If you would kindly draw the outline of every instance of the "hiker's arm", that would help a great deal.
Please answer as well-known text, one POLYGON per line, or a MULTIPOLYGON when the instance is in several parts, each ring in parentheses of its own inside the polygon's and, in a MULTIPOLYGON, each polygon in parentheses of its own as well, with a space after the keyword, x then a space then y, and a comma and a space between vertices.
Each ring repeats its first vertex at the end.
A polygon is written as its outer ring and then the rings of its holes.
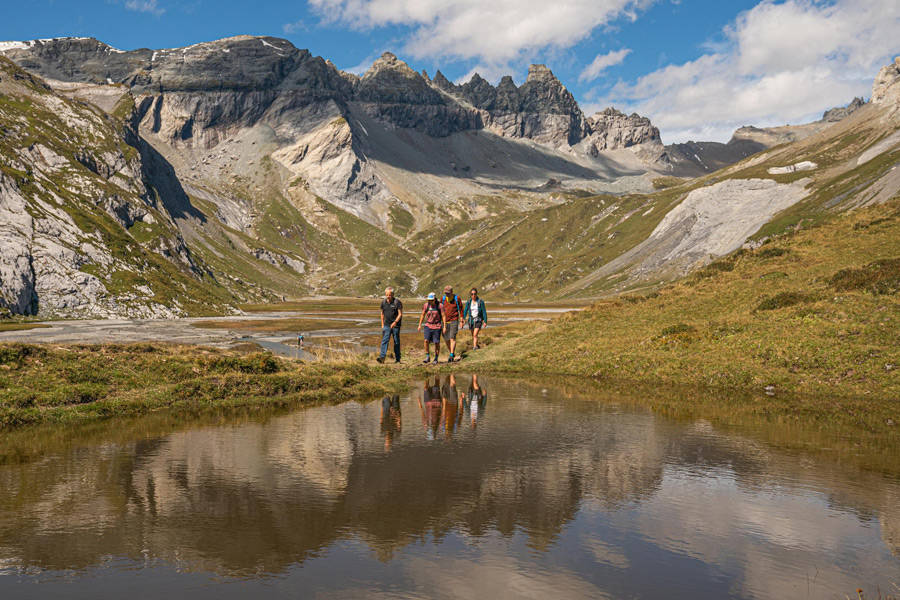
POLYGON ((426 313, 427 308, 423 307, 417 327, 417 331, 421 329, 422 323, 424 319, 424 317, 426 313))
POLYGON ((394 327, 401 320, 403 315, 403 311, 402 307, 398 309, 398 313, 396 318, 392 324, 391 323, 391 327, 394 327))
POLYGON ((381 324, 382 328, 383 328, 385 324, 384 319, 384 311, 382 310, 380 314, 381 324))

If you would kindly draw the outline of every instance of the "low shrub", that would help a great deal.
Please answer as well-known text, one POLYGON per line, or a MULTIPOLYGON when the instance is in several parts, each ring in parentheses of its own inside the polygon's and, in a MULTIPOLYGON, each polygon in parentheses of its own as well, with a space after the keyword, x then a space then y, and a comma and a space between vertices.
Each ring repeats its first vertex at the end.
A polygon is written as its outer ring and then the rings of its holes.
POLYGON ((661 336, 667 336, 691 333, 693 333, 697 330, 694 326, 688 325, 684 323, 680 323, 664 328, 661 332, 661 336))
POLYGON ((7 365, 17 364, 21 365, 27 358, 43 356, 46 352, 43 348, 32 345, 17 343, 0 345, 0 364, 7 365))
POLYGON ((781 247, 765 247, 761 249, 756 253, 757 257, 762 258, 769 258, 782 256, 790 252, 786 249, 781 247))
POLYGON ((741 257, 746 251, 740 250, 725 258, 713 262, 696 272, 696 279, 710 278, 722 272, 730 272, 734 270, 737 259, 741 257))
POLYGON ((829 285, 840 291, 862 290, 877 294, 894 294, 900 290, 900 258, 878 260, 859 268, 851 268, 840 270, 829 279, 829 285))
POLYGON ((280 362, 270 354, 261 352, 242 356, 227 356, 215 357, 207 362, 206 367, 209 371, 216 372, 238 372, 252 374, 261 374, 274 373, 281 370, 280 362))
POLYGON ((86 384, 77 384, 60 387, 54 390, 43 398, 40 398, 40 403, 53 406, 63 406, 77 404, 87 404, 101 399, 107 395, 108 391, 108 386, 101 384, 88 383, 86 384))
POLYGON ((780 279, 788 277, 787 273, 780 271, 774 271, 763 274, 758 278, 761 280, 769 280, 780 279))
POLYGON ((857 231, 860 230, 867 229, 873 226, 888 222, 893 220, 893 217, 882 217, 863 223, 862 222, 854 224, 853 229, 857 231))
POLYGON ((816 300, 812 295, 799 292, 788 291, 779 293, 774 296, 767 298, 761 301, 755 310, 762 311, 774 310, 816 300))

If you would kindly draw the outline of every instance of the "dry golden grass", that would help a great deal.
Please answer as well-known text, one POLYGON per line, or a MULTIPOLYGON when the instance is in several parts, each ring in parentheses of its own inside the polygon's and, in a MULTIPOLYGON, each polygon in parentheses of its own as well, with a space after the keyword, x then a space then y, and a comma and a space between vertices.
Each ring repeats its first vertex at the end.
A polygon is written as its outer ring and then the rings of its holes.
MULTIPOLYGON (((522 372, 552 372, 592 376, 597 378, 641 380, 729 388, 761 390, 771 385, 771 392, 809 394, 821 398, 858 397, 893 401, 900 396, 900 299, 894 290, 900 274, 883 272, 900 257, 900 202, 896 202, 832 218, 819 227, 797 231, 774 240, 755 251, 738 252, 648 297, 630 297, 600 301, 585 312, 571 313, 519 339, 488 350, 479 359, 485 367, 522 372), (866 278, 858 273, 873 273, 879 287, 836 285, 850 277, 854 282, 866 278)), ((893 404, 884 417, 900 422, 893 404)), ((822 410, 841 410, 839 402, 822 410)))

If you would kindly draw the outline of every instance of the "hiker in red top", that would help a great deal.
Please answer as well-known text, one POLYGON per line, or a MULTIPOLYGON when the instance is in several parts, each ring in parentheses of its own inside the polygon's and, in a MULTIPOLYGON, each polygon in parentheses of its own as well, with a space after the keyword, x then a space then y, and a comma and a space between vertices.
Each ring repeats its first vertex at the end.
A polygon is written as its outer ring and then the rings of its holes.
POLYGON ((458 296, 453 293, 452 286, 446 285, 444 289, 444 294, 441 300, 441 308, 444 320, 445 327, 443 336, 446 342, 449 353, 448 363, 456 360, 455 355, 456 341, 462 309, 462 304, 458 296))
POLYGON ((433 363, 437 365, 440 346, 440 336, 445 327, 442 311, 434 293, 432 292, 427 295, 427 301, 423 307, 422 313, 417 328, 418 331, 422 331, 423 319, 425 323, 424 338, 424 347, 426 354, 423 364, 430 363, 429 344, 433 342, 434 348, 434 358, 433 363))

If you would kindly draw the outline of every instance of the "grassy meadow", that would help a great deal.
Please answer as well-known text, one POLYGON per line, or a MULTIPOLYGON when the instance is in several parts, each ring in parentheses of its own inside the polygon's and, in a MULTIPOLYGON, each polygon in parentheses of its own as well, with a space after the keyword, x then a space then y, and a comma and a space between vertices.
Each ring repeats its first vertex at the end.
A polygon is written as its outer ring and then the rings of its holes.
POLYGON ((207 411, 258 406, 278 407, 330 400, 337 401, 371 397, 396 390, 405 379, 399 370, 384 370, 358 356, 313 363, 284 360, 262 352, 249 353, 196 347, 146 344, 61 346, 10 344, 0 345, 0 428, 46 422, 69 423, 119 416, 134 416, 164 409, 199 414, 207 411))
MULTIPOLYGON (((469 331, 460 330, 458 352, 465 361, 437 368, 534 376, 562 375, 586 378, 597 385, 639 385, 667 393, 645 393, 645 404, 662 412, 700 417, 717 414, 853 425, 856 429, 894 434, 900 411, 900 200, 835 216, 774 237, 755 250, 739 250, 674 283, 644 295, 625 295, 598 301, 585 310, 557 315, 540 314, 500 327, 492 324, 482 335, 483 350, 472 352, 469 331), (675 389, 707 390, 684 401, 675 389), (746 392, 751 400, 733 400, 746 392)), ((220 407, 287 406, 328 399, 368 398, 404 388, 409 380, 424 373, 421 334, 413 330, 417 315, 412 311, 402 338, 404 362, 400 367, 375 364, 373 355, 359 354, 359 346, 377 346, 380 335, 362 330, 352 338, 315 338, 320 361, 309 363, 276 358, 265 353, 156 344, 59 346, 0 344, 0 428, 39 422, 70 422, 168 409, 198 412, 220 407)), ((326 300, 250 307, 251 311, 298 310, 322 314, 200 323, 200 327, 226 327, 255 331, 313 329, 316 323, 333 328, 337 322, 329 318, 368 308, 377 316, 377 300, 326 300)), ((522 305, 491 304, 495 317, 522 305)))
POLYGON ((603 381, 630 380, 721 389, 768 391, 758 410, 771 409, 815 418, 842 412, 860 411, 860 417, 872 423, 900 422, 900 202, 893 202, 836 216, 812 228, 795 229, 753 250, 741 250, 721 259, 690 276, 647 295, 622 296, 600 301, 584 311, 570 313, 519 337, 492 346, 473 358, 466 367, 518 373, 554 373, 585 376, 603 381), (784 404, 784 397, 807 398, 784 404))

